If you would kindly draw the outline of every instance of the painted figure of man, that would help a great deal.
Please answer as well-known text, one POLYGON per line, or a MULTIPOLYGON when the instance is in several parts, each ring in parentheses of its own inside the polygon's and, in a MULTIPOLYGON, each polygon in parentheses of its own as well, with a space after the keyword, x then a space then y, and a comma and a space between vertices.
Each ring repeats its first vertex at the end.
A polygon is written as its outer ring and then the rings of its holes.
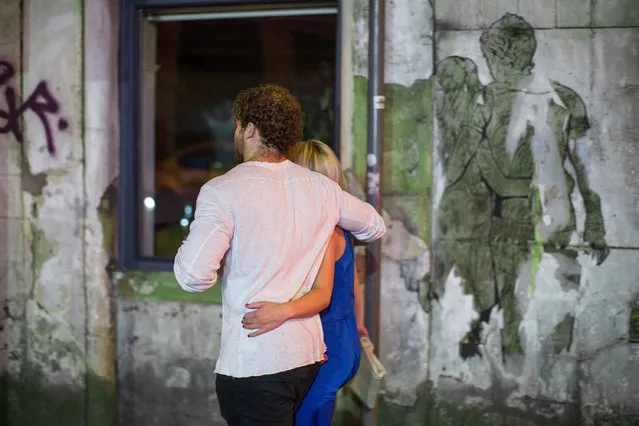
MULTIPOLYGON (((557 82, 533 74, 536 41, 534 31, 526 21, 517 15, 507 14, 483 32, 480 41, 493 81, 483 88, 477 77, 475 64, 468 58, 448 57, 438 67, 439 98, 438 116, 447 184, 439 206, 437 230, 437 280, 439 284, 435 291, 441 293, 442 284, 452 267, 463 278, 467 292, 474 296, 475 307, 485 322, 497 305, 503 312, 502 346, 505 355, 522 353, 519 337, 520 313, 515 295, 515 286, 523 264, 530 259, 535 271, 541 252, 552 253, 560 266, 558 279, 564 284, 578 286, 581 268, 576 261, 579 244, 576 240, 577 226, 573 196, 576 188, 583 201, 585 217, 582 239, 599 264, 606 259, 608 252, 599 196, 590 189, 584 159, 588 151, 587 131, 590 127, 584 102, 573 90, 557 82)), ((477 338, 471 334, 465 343, 477 338)))

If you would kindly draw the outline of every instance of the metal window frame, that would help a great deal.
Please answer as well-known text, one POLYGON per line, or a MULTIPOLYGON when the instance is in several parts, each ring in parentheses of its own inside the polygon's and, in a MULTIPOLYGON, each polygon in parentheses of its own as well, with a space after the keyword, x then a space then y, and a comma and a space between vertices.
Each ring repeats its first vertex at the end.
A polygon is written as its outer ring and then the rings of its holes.
MULTIPOLYGON (((138 202, 139 188, 139 169, 140 101, 140 47, 141 35, 139 19, 144 10, 157 9, 247 5, 254 6, 295 4, 300 5, 318 3, 316 0, 119 0, 118 21, 118 102, 119 136, 119 162, 117 232, 118 241, 117 263, 119 271, 136 270, 154 272, 173 271, 173 260, 156 257, 145 257, 141 255, 139 236, 140 224, 140 206, 138 202)), ((334 142, 332 147, 338 156, 340 155, 341 99, 342 0, 335 0, 338 9, 337 18, 335 94, 335 117, 334 142)))

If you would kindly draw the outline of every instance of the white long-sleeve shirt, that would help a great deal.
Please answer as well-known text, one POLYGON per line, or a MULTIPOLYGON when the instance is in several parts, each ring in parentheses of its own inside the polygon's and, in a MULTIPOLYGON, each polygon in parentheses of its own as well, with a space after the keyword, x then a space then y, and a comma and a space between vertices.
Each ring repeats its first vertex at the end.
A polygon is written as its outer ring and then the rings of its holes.
POLYGON ((280 163, 248 162, 238 165, 224 175, 213 179, 203 186, 198 197, 194 219, 188 236, 178 251, 174 265, 174 272, 180 286, 187 291, 203 291, 216 284, 221 260, 226 255, 222 279, 223 317, 221 348, 216 368, 217 373, 235 377, 246 377, 277 373, 321 361, 325 349, 320 317, 289 320, 276 329, 257 337, 247 338, 250 331, 242 328, 241 319, 248 310, 245 304, 258 301, 285 302, 298 297, 309 291, 317 274, 330 237, 336 225, 351 232, 359 241, 370 242, 380 238, 386 230, 382 217, 369 205, 345 192, 332 180, 286 160, 280 163))

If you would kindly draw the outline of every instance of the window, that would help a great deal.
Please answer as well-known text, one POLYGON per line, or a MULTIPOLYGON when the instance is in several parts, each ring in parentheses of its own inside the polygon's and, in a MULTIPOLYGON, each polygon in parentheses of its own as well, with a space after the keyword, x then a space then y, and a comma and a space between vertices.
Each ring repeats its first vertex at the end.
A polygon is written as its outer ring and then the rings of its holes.
POLYGON ((224 173, 235 165, 233 139, 235 124, 231 111, 234 98, 240 90, 266 82, 281 84, 291 90, 301 102, 305 113, 304 137, 319 139, 338 150, 338 25, 337 2, 281 1, 260 2, 234 1, 188 1, 188 7, 181 7, 179 1, 155 0, 123 0, 120 12, 120 112, 119 253, 120 267, 124 269, 170 270, 175 253, 188 232, 200 187, 209 179, 224 173))

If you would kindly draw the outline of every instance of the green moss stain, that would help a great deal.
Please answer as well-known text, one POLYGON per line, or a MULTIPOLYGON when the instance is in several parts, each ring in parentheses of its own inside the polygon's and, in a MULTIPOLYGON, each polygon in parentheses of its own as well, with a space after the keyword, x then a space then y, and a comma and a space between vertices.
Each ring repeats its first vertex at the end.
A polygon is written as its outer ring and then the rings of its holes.
POLYGON ((403 210, 408 218, 408 220, 413 226, 409 227, 409 232, 420 237, 430 246, 430 233, 431 207, 430 198, 427 194, 422 196, 406 196, 392 197, 396 199, 394 200, 390 197, 384 197, 384 208, 390 210, 396 206, 403 210))
POLYGON ((13 426, 68 425, 73 424, 78 425, 85 424, 84 415, 84 392, 82 388, 76 388, 72 385, 62 386, 48 386, 38 377, 33 372, 18 379, 8 379, 7 426, 13 426))
POLYGON ((91 426, 115 426, 118 424, 117 413, 117 405, 116 384, 109 380, 106 380, 93 372, 87 374, 86 388, 87 396, 87 424, 91 426))
POLYGON ((384 195, 428 195, 431 187, 431 138, 432 116, 432 88, 431 80, 418 80, 410 87, 394 84, 385 84, 384 89, 386 112, 384 120, 384 134, 382 188, 384 195))
POLYGON ((628 326, 628 330, 629 342, 634 343, 639 343, 639 295, 635 295, 634 299, 630 302, 629 307, 630 312, 628 326))
POLYGON ((31 225, 31 250, 33 258, 33 269, 34 277, 38 277, 44 263, 49 259, 54 256, 58 245, 47 239, 43 231, 40 230, 33 222, 31 225))
MULTIPOLYGON (((3 403, 0 407, 0 424, 8 426, 65 426, 72 425, 113 426, 117 424, 115 417, 115 410, 100 413, 100 419, 85 411, 85 387, 80 384, 65 383, 53 384, 48 382, 44 373, 39 367, 29 364, 24 364, 20 376, 0 375, 0 393, 3 403)), ((112 390, 115 386, 89 371, 87 381, 98 394, 100 398, 113 398, 112 390)))
MULTIPOLYGON (((535 227, 534 240, 531 249, 531 268, 530 295, 532 296, 534 292, 536 282, 536 278, 544 250, 544 242, 539 232, 538 227, 535 227)), ((534 194, 533 193, 534 207, 534 215, 536 223, 540 223, 542 218, 542 203, 538 185, 534 184, 533 188, 534 194)), ((536 177, 538 177, 538 168, 536 168, 536 177)))
MULTIPOLYGON (((409 87, 396 84, 384 84, 385 99, 382 177, 383 208, 387 211, 401 211, 405 223, 410 229, 411 234, 419 236, 430 246, 432 163, 431 147, 432 143, 432 80, 417 80, 409 87)), ((368 80, 363 77, 354 77, 353 146, 352 170, 363 189, 367 186, 365 182, 367 146, 367 102, 368 80)), ((420 293, 426 297, 428 284, 424 281, 420 293)))
POLYGON ((215 304, 221 304, 222 300, 221 293, 221 284, 219 283, 212 288, 206 291, 198 293, 193 293, 182 290, 179 286, 172 272, 155 272, 131 271, 123 274, 117 281, 118 295, 125 298, 181 302, 192 303, 215 304))
POLYGON ((71 333, 69 327, 52 320, 44 309, 34 301, 25 301, 22 308, 26 307, 29 313, 19 320, 22 323, 19 346, 12 348, 12 353, 21 356, 13 362, 20 363, 19 372, 12 376, 4 376, 2 382, 5 403, 2 407, 5 424, 9 426, 84 424, 84 403, 83 378, 85 369, 84 350, 71 333), (60 386, 49 386, 46 380, 51 375, 55 377, 60 386))
MULTIPOLYGON (((385 195, 429 195, 431 186, 432 87, 431 80, 417 80, 412 86, 408 87, 397 84, 384 84, 385 103, 382 178, 382 190, 385 195)), ((363 77, 354 77, 353 149, 353 169, 361 184, 365 186, 367 142, 367 106, 368 80, 363 77)))
POLYGON ((365 188, 367 141, 367 99, 368 87, 367 89, 368 80, 363 77, 355 76, 353 88, 354 91, 352 127, 353 143, 353 171, 359 181, 362 188, 365 188))
MULTIPOLYGON (((432 80, 417 80, 409 87, 397 84, 385 84, 383 90, 385 98, 384 121, 384 133, 382 151, 381 189, 383 194, 383 208, 388 212, 393 212, 396 217, 398 213, 410 233, 419 237, 430 247, 431 234, 432 140, 432 128, 433 118, 432 107, 433 87, 432 80)), ((353 152, 352 171, 362 188, 366 188, 367 124, 367 105, 368 79, 356 75, 354 79, 354 109, 352 121, 353 143, 353 152)), ((428 294, 428 282, 423 280, 419 284, 420 303, 426 307, 428 294)))

